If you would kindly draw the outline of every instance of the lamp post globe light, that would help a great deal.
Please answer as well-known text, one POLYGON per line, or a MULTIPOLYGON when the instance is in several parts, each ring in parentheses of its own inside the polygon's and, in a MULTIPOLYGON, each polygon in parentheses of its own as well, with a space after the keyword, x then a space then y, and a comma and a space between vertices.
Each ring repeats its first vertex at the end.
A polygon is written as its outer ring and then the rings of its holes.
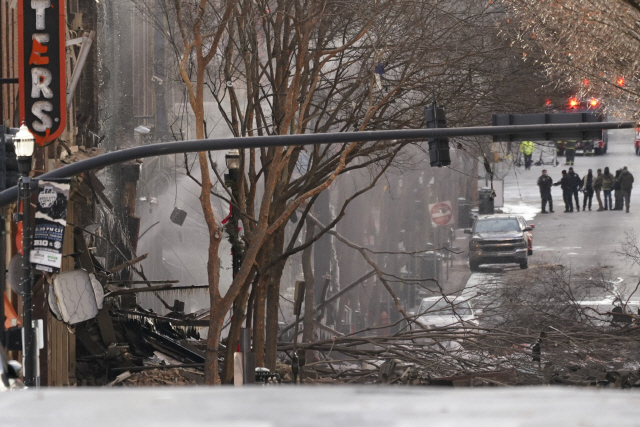
POLYGON ((33 312, 32 293, 34 280, 30 257, 32 244, 31 233, 32 235, 30 206, 32 191, 32 180, 28 175, 30 174, 35 143, 35 138, 24 123, 14 138, 15 151, 21 176, 19 183, 19 192, 22 209, 23 235, 23 275, 22 279, 24 284, 23 305, 23 322, 24 332, 23 336, 24 362, 24 381, 27 386, 36 386, 36 367, 37 347, 36 338, 33 327, 33 312))
POLYGON ((226 165, 229 171, 229 174, 232 181, 237 182, 239 177, 238 176, 238 171, 240 167, 240 154, 237 149, 233 149, 228 152, 225 156, 226 165))
POLYGON ((19 171, 22 176, 28 176, 31 170, 31 163, 35 145, 35 138, 28 128, 28 127, 23 123, 18 132, 13 138, 15 149, 15 153, 18 161, 19 171))

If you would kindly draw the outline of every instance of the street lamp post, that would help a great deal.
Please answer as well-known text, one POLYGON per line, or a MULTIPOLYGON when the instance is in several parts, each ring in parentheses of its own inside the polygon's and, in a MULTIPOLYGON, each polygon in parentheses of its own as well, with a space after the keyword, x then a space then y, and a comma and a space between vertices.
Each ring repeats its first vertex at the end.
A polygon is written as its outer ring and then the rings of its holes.
MULTIPOLYGON (((240 352, 242 355, 242 384, 251 384, 255 383, 255 353, 251 352, 251 337, 250 326, 246 325, 240 332, 240 352)), ((231 212, 227 229, 231 246, 232 256, 232 270, 233 278, 235 278, 239 271, 242 259, 242 249, 239 235, 238 216, 238 209, 231 205, 231 212)), ((234 149, 225 154, 225 161, 229 172, 225 176, 226 185, 231 188, 232 199, 232 203, 238 203, 239 198, 238 193, 238 187, 240 179, 240 155, 239 150, 234 149)), ((235 312, 235 301, 234 306, 233 312, 235 312)))
POLYGON ((31 189, 32 181, 29 175, 31 168, 35 139, 24 123, 14 138, 15 151, 17 158, 20 175, 19 188, 20 199, 22 206, 22 213, 21 217, 23 225, 23 275, 22 279, 24 284, 23 305, 23 317, 24 381, 27 386, 36 386, 36 357, 37 345, 33 325, 33 304, 32 299, 33 281, 33 273, 30 258, 32 239, 30 203, 31 199, 31 189))
MULTIPOLYGON (((237 210, 232 205, 231 209, 231 213, 229 231, 229 239, 231 244, 232 258, 232 269, 233 277, 234 279, 239 270, 241 261, 240 244, 238 233, 238 221, 237 210)), ((240 156, 239 151, 234 149, 225 155, 225 160, 228 168, 227 181, 232 193, 233 198, 237 203, 238 197, 238 189, 240 161, 240 156)))

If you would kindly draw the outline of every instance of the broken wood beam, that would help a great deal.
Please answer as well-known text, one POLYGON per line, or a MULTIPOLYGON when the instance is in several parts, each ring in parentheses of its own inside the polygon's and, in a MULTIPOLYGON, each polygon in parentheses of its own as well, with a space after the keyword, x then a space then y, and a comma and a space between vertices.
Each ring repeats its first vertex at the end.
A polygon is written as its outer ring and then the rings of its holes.
POLYGON ((314 324, 317 328, 322 329, 338 337, 342 337, 345 335, 341 333, 330 327, 319 322, 315 320, 313 320, 314 324))
POLYGON ((96 317, 99 327, 101 335, 103 341, 106 346, 117 342, 116 336, 112 321, 107 308, 105 307, 98 311, 98 315, 96 317))
POLYGON ((89 181, 88 183, 90 187, 94 192, 102 201, 108 208, 109 210, 113 210, 114 206, 113 205, 108 198, 104 193, 105 187, 97 177, 94 171, 88 173, 89 181))
POLYGON ((204 363, 187 363, 183 364, 163 365, 153 365, 130 367, 120 367, 110 368, 109 370, 114 372, 121 371, 138 371, 158 369, 184 368, 204 368, 204 363))
POLYGON ((132 284, 130 285, 139 284, 144 284, 148 285, 153 284, 168 284, 179 283, 179 280, 149 280, 145 281, 125 280, 120 280, 118 281, 108 281, 107 284, 115 285, 120 284, 132 284))
POLYGON ((151 314, 128 310, 119 310, 115 313, 118 314, 143 317, 165 321, 178 326, 209 327, 209 320, 201 320, 185 318, 180 319, 167 317, 151 314))
POLYGON ((148 254, 144 254, 126 262, 115 267, 108 271, 112 274, 116 273, 128 267, 138 263, 142 261, 148 257, 148 254))
POLYGON ((210 287, 208 285, 194 286, 189 286, 175 287, 171 284, 164 284, 166 285, 152 286, 144 288, 132 288, 113 291, 105 295, 105 297, 119 296, 120 295, 141 293, 144 292, 153 292, 167 290, 188 290, 203 289, 207 289, 210 287))
POLYGON ((143 292, 152 292, 156 291, 169 289, 173 288, 173 284, 166 284, 164 285, 154 286, 143 288, 134 288, 124 289, 110 292, 104 296, 107 297, 111 297, 129 294, 135 294, 143 292))

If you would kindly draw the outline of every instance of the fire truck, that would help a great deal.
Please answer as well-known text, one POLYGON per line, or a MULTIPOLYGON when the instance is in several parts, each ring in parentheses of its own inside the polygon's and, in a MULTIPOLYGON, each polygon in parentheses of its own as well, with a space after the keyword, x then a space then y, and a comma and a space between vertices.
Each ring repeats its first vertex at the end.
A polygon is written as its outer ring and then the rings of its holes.
MULTIPOLYGON (((606 115, 603 108, 602 102, 596 98, 580 99, 576 97, 571 97, 568 101, 564 109, 557 111, 568 113, 583 113, 588 114, 593 118, 585 121, 606 121, 606 115)), ((576 150, 581 150, 585 154, 592 154, 599 155, 606 154, 608 147, 608 134, 605 129, 602 133, 602 139, 585 139, 576 141, 576 150)), ((558 155, 564 155, 566 141, 556 141, 558 155)))

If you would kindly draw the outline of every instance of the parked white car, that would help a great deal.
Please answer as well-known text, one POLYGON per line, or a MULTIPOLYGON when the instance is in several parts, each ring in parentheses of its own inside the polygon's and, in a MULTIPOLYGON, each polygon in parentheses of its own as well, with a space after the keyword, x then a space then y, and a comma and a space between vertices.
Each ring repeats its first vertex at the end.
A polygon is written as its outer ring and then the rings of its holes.
POLYGON ((476 314, 468 300, 464 297, 460 296, 435 296, 423 298, 423 299, 416 314, 419 315, 415 321, 430 329, 452 326, 462 326, 477 327, 479 323, 477 319, 476 314))

